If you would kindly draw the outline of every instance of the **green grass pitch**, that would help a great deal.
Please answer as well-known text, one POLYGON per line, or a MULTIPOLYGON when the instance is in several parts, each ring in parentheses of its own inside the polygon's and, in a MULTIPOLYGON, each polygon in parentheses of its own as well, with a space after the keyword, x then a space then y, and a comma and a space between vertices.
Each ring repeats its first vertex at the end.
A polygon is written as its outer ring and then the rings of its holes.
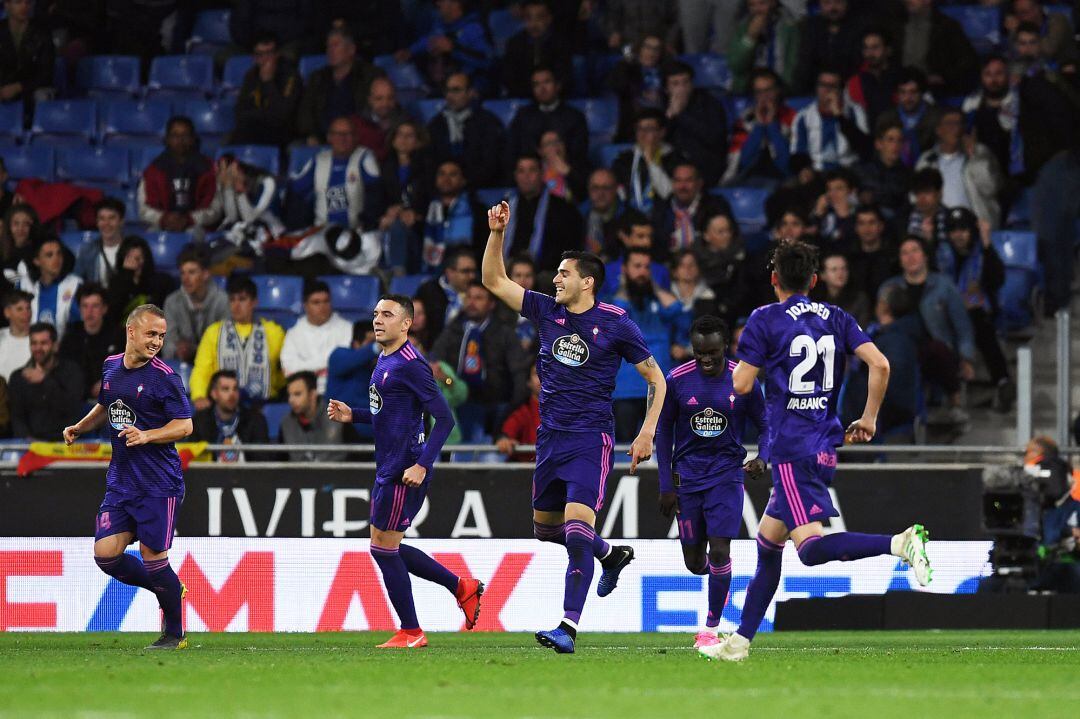
POLYGON ((56 634, 0 633, 0 717, 334 717, 531 717, 581 719, 592 717, 903 717, 1076 717, 1080 701, 1080 631, 968 632, 826 632, 761 634, 748 661, 739 666, 703 661, 688 646, 688 634, 583 634, 575 656, 560 656, 538 647, 529 634, 431 634, 427 650, 391 653, 372 648, 388 634, 193 634, 188 652, 154 653, 141 650, 154 636, 116 633, 56 634))

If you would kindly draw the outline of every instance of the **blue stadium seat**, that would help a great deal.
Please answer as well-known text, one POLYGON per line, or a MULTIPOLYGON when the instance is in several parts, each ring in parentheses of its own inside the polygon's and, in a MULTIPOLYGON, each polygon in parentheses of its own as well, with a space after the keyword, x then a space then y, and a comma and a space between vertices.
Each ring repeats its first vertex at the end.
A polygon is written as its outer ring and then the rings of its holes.
POLYGON ((812 103, 815 99, 811 96, 796 96, 796 97, 785 98, 785 103, 797 113, 812 103))
POLYGON ((151 64, 146 96, 150 98, 174 100, 186 100, 205 99, 213 94, 214 86, 213 58, 205 55, 172 55, 155 57, 151 64))
POLYGON ((25 134, 23 127, 23 115, 24 107, 22 102, 9 102, 5 103, 0 103, 0 137, 9 138, 13 141, 17 141, 21 142, 25 134))
POLYGON ((268 434, 271 441, 276 443, 280 435, 280 427, 282 419, 291 411, 288 402, 273 402, 262 405, 262 412, 266 420, 268 428, 268 434))
POLYGON ((509 193, 513 191, 513 188, 508 187, 504 188, 488 188, 476 190, 475 194, 478 202, 485 208, 489 208, 500 202, 507 197, 509 193))
POLYGON ((138 179, 155 158, 163 152, 164 148, 160 144, 155 146, 149 145, 143 147, 130 150, 131 174, 137 185, 138 179))
POLYGON ((728 123, 731 127, 753 103, 753 99, 746 96, 739 96, 723 93, 721 100, 725 105, 725 109, 728 114, 728 123))
POLYGON ((1032 272, 1037 272, 1039 266, 1038 259, 1038 250, 1036 233, 1032 231, 994 231, 992 235, 992 242, 1003 263, 1007 267, 1022 269, 1032 272))
POLYGON ((298 175, 305 165, 319 152, 324 149, 328 149, 327 146, 317 146, 313 147, 305 145, 296 145, 289 149, 288 167, 287 171, 290 176, 298 175))
POLYGON ((164 136, 165 126, 173 110, 168 102, 158 101, 113 100, 102 104, 101 136, 105 144, 111 144, 113 138, 120 136, 129 137, 154 138, 160 143, 164 136))
POLYGON ((3 159, 9 177, 14 180, 26 178, 34 178, 51 181, 55 178, 55 150, 49 145, 20 146, 6 145, 0 146, 0 155, 3 159))
POLYGON ((36 103, 31 133, 33 142, 47 142, 54 145, 91 144, 96 135, 97 123, 97 103, 93 100, 53 100, 36 103))
POLYGON ((370 312, 375 306, 381 293, 381 284, 378 278, 374 276, 336 275, 318 277, 330 287, 331 303, 335 310, 364 311, 370 312))
POLYGON ((1034 317, 1032 300, 1039 276, 1025 269, 1013 267, 1005 267, 1005 280, 998 292, 999 324, 1006 332, 1026 329, 1032 324, 1034 317))
POLYGON ((221 147, 215 155, 219 157, 226 153, 232 153, 238 160, 262 169, 276 176, 280 169, 280 154, 277 146, 263 145, 234 145, 221 147))
POLYGON ((303 279, 297 276, 285 275, 252 275, 251 278, 255 283, 258 289, 258 305, 261 310, 282 310, 297 313, 302 312, 302 299, 303 279))
POLYGON ((181 113, 192 119, 197 133, 201 138, 222 138, 233 130, 235 125, 235 106, 232 102, 220 101, 199 101, 186 102, 181 109, 181 113))
POLYGON ((373 317, 373 309, 347 310, 340 310, 335 309, 338 315, 353 325, 358 321, 365 320, 371 321, 373 317))
POLYGON ((224 65, 221 88, 223 95, 228 94, 234 94, 238 93, 243 83, 244 76, 247 72, 254 64, 254 60, 253 56, 247 55, 238 55, 229 58, 224 65))
POLYGON ((736 220, 745 231, 756 231, 762 229, 766 224, 765 201, 770 193, 767 189, 747 187, 735 187, 733 188, 719 188, 710 191, 716 194, 725 197, 730 204, 736 220))
POLYGON ((483 108, 496 115, 505 127, 509 127, 512 120, 519 108, 529 104, 531 100, 520 98, 511 98, 509 99, 501 99, 487 100, 482 103, 483 108))
POLYGON ((81 60, 78 67, 78 83, 85 88, 91 97, 107 99, 112 98, 135 98, 141 90, 140 71, 140 61, 138 57, 117 55, 100 55, 87 57, 81 60))
POLYGON ((415 112, 413 114, 420 119, 422 123, 427 124, 437 115, 442 111, 445 105, 445 100, 441 98, 434 98, 432 99, 421 99, 414 103, 415 112))
POLYGON ((731 80, 731 74, 725 57, 721 55, 702 53, 704 54, 688 54, 680 56, 679 59, 692 67, 694 71, 694 86, 704 88, 730 88, 731 80))
POLYGON ((394 294, 399 294, 414 297, 420 285, 429 280, 431 276, 424 274, 413 274, 415 275, 396 276, 391 279, 389 287, 389 291, 394 294))
POLYGON ((299 319, 300 314, 291 310, 271 309, 258 308, 256 311, 256 316, 262 318, 275 322, 281 326, 286 331, 293 327, 299 319))
POLYGON ((77 255, 81 246, 87 242, 97 238, 98 233, 93 231, 66 231, 59 234, 62 244, 70 250, 73 254, 77 255))
POLYGON ((311 73, 327 65, 327 59, 324 53, 316 55, 305 55, 300 58, 298 69, 301 76, 306 82, 311 73))
POLYGON ((128 149, 113 147, 67 147, 58 149, 56 161, 56 177, 60 180, 91 181, 112 183, 116 185, 127 185, 130 180, 130 161, 128 149))
POLYGON ((1000 7, 984 7, 976 5, 942 5, 940 11, 958 21, 977 52, 984 54, 991 52, 996 49, 1002 40, 1000 31, 1002 19, 1000 7))
POLYGON ((1029 188, 1024 188, 1009 209, 1008 215, 1005 224, 1008 229, 1026 229, 1030 227, 1031 223, 1031 192, 1029 188))
POLYGON ((212 54, 218 50, 232 43, 229 25, 231 11, 227 9, 201 10, 196 16, 192 34, 187 43, 187 52, 194 54, 212 54))
POLYGON ((185 232, 146 231, 142 235, 149 245, 153 256, 155 265, 157 270, 175 275, 177 273, 176 260, 183 248, 193 241, 192 234, 185 232))
POLYGON ((505 51, 507 41, 524 27, 522 20, 514 16, 510 10, 505 9, 490 11, 487 22, 497 54, 501 56, 505 51))
POLYGON ((633 147, 633 143, 611 143, 607 144, 595 146, 594 153, 595 153, 594 162, 598 167, 602 167, 611 168, 618 155, 627 150, 633 147))
POLYGON ((410 62, 399 63, 393 55, 387 54, 374 57, 373 63, 385 71, 397 90, 408 89, 419 89, 425 87, 424 79, 416 66, 410 62))
POLYGON ((585 114, 590 136, 590 144, 603 144, 611 141, 617 128, 619 111, 617 98, 611 94, 596 98, 578 99, 568 101, 570 105, 580 110, 585 114))

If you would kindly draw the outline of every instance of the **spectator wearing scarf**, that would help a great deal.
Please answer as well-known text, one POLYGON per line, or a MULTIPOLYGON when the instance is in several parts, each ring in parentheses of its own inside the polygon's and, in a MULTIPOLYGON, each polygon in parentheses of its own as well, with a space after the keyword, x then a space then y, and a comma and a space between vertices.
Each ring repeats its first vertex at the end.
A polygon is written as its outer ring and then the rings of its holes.
POLYGON ((435 161, 440 164, 450 160, 458 162, 471 187, 495 187, 505 184, 505 169, 503 155, 507 135, 502 124, 494 114, 481 107, 468 75, 463 72, 455 72, 448 77, 445 86, 445 107, 428 124, 432 150, 435 161))
POLYGON ((507 257, 523 254, 527 254, 534 259, 541 270, 554 271, 564 251, 580 249, 583 239, 582 219, 575 207, 563 199, 552 195, 543 182, 541 162, 535 155, 525 155, 518 159, 515 168, 515 188, 507 198, 510 208, 510 219, 505 232, 507 240, 504 250, 507 257))
POLYGON ((483 208, 467 193, 465 176, 459 163, 453 159, 440 163, 435 176, 435 191, 437 196, 428 205, 425 219, 421 263, 421 272, 434 273, 441 267, 447 249, 456 246, 471 246, 477 249, 481 247, 488 230, 483 208))
POLYGON ((619 154, 612 166, 631 207, 647 214, 651 212, 655 203, 668 198, 672 191, 671 176, 681 157, 675 149, 664 141, 667 121, 663 112, 647 108, 639 112, 635 125, 635 145, 619 154))

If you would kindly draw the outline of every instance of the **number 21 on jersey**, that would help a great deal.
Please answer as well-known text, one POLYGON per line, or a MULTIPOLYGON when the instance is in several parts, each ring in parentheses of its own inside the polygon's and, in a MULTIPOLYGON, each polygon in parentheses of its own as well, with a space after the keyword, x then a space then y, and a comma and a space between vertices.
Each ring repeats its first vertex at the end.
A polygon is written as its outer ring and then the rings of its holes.
POLYGON ((831 391, 834 386, 835 344, 834 335, 824 335, 815 341, 810 335, 804 334, 794 337, 789 348, 789 356, 802 358, 789 374, 789 391, 793 394, 813 394, 831 391), (823 373, 820 390, 816 389, 814 379, 807 379, 817 368, 819 357, 823 363, 823 373))

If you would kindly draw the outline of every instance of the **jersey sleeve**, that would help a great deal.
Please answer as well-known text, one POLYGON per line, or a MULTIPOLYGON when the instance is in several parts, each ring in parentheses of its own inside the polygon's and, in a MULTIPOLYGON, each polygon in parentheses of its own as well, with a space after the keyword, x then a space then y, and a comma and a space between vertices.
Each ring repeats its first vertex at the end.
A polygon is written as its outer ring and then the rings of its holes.
POLYGON ((758 430, 759 434, 758 457, 767 462, 769 457, 767 414, 763 389, 759 381, 755 380, 753 388, 746 398, 747 415, 758 430))
POLYGON ((110 401, 109 397, 111 393, 109 389, 109 384, 106 380, 109 367, 108 366, 108 360, 103 361, 102 374, 102 380, 98 396, 96 402, 99 405, 107 407, 110 401))
POLYGON ((674 491, 672 468, 674 433, 678 412, 678 405, 675 399, 676 391, 670 373, 666 378, 668 385, 655 433, 656 459, 657 459, 659 484, 661 492, 670 492, 674 491))
POLYGON ((652 353, 640 329, 627 314, 622 316, 620 323, 620 335, 619 354, 631 364, 636 365, 650 357, 652 353))
POLYGON ((534 322, 536 322, 548 315, 554 310, 556 304, 553 298, 538 292, 530 290, 525 290, 520 315, 534 322))
POLYGON ((760 310, 755 310, 749 318, 739 341, 737 355, 740 360, 759 368, 764 366, 768 353, 766 341, 765 316, 760 310))
POLYGON ((435 380, 430 366, 424 361, 417 359, 407 363, 409 381, 419 401, 425 411, 433 417, 434 423, 428 435, 417 463, 429 471, 437 459, 455 424, 451 410, 435 380))
POLYGON ((170 419, 188 419, 192 417, 192 411, 180 375, 173 373, 166 376, 162 400, 165 412, 170 419))
POLYGON ((872 341, 852 316, 843 310, 838 310, 840 313, 844 342, 844 347, 847 354, 853 354, 855 350, 861 345, 872 341))

